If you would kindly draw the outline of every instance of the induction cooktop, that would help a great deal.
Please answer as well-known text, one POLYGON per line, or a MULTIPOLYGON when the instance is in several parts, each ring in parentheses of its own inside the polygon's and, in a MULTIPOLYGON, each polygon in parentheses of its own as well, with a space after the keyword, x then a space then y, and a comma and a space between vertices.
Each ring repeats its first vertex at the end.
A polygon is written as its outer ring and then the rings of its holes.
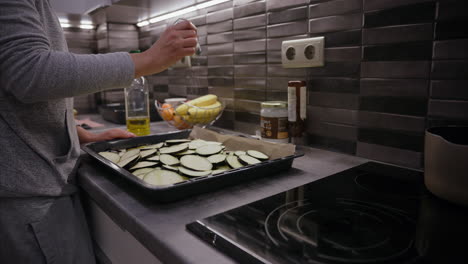
POLYGON ((216 248, 240 263, 434 263, 439 258, 448 260, 447 253, 454 261, 465 260, 466 256, 460 245, 448 242, 438 245, 442 236, 425 223, 436 224, 435 228, 441 229, 440 222, 449 222, 458 217, 457 224, 442 229, 453 228, 457 229, 455 236, 467 235, 468 214, 465 209, 451 204, 447 204, 430 195, 424 187, 422 172, 374 162, 369 162, 322 179, 252 203, 188 224, 187 229, 216 248), (423 214, 434 213, 434 208, 451 209, 433 223, 423 214), (426 211, 422 211, 421 204, 425 205, 426 211))

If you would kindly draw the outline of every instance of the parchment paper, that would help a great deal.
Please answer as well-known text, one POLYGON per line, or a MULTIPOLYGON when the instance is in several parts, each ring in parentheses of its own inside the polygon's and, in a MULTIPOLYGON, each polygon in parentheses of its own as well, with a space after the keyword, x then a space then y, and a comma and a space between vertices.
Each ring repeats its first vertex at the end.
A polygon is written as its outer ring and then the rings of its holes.
POLYGON ((270 157, 270 159, 275 159, 284 157, 292 155, 295 153, 295 145, 291 144, 273 143, 265 141, 242 137, 222 134, 210 130, 197 127, 194 127, 190 135, 190 139, 201 139, 209 141, 216 141, 221 143, 226 146, 226 150, 233 151, 241 150, 245 151, 250 150, 256 150, 264 153, 270 157))

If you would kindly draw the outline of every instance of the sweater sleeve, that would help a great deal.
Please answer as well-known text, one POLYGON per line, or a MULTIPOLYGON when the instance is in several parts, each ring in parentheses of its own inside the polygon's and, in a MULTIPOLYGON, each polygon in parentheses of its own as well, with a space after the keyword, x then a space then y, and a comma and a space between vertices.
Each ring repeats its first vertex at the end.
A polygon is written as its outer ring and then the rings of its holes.
MULTIPOLYGON (((129 86, 134 77, 134 64, 129 54, 124 52, 93 55, 81 55, 53 50, 49 39, 44 31, 44 21, 51 21, 42 19, 36 8, 35 0, 0 0, 0 88, 3 94, 12 95, 21 102, 28 103, 64 98, 98 92, 104 90, 129 86)), ((64 33, 58 30, 59 35, 64 33)), ((59 21, 55 21, 56 27, 59 21)))

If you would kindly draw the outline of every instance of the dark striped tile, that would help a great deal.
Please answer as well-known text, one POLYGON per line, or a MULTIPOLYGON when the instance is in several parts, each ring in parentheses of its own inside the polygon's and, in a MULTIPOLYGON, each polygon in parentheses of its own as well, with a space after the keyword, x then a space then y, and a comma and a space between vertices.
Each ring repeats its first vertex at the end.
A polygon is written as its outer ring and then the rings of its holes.
POLYGON ((417 41, 432 41, 433 37, 433 25, 429 23, 424 24, 404 25, 376 28, 364 28, 362 34, 363 44, 376 44, 397 43, 417 41))
POLYGON ((208 75, 211 76, 232 76, 234 73, 234 67, 232 66, 216 66, 214 67, 209 67, 208 70, 208 75))
POLYGON ((237 77, 236 75, 235 80, 235 87, 238 88, 243 88, 253 90, 263 90, 265 94, 266 83, 266 79, 265 78, 251 77, 237 77))
POLYGON ((438 14, 437 19, 442 20, 440 19, 444 20, 456 18, 466 18, 466 17, 468 13, 468 5, 467 5, 465 0, 460 0, 458 1, 439 1, 438 12, 438 14))
POLYGON ((351 14, 347 15, 333 16, 321 18, 309 19, 309 33, 323 33, 328 32, 348 30, 360 28, 362 25, 362 16, 359 12, 359 14, 351 14))
POLYGON ((356 30, 343 31, 339 32, 325 33, 315 34, 311 34, 311 37, 320 36, 324 36, 325 38, 325 47, 329 48, 331 47, 352 46, 356 46, 361 44, 361 29, 354 29, 356 30))
POLYGON ((321 76, 322 77, 359 77, 360 69, 360 63, 356 62, 327 62, 324 67, 308 68, 308 75, 309 75, 308 79, 309 79, 321 76))
POLYGON ((235 99, 252 100, 262 101, 266 100, 266 94, 265 90, 256 90, 240 88, 235 88, 234 91, 234 97, 235 99))
MULTIPOLYGON (((236 111, 240 112, 244 112, 251 113, 255 115, 259 115, 261 110, 261 101, 251 100, 241 100, 235 99, 234 102, 234 106, 236 111)), ((259 118, 258 121, 259 123, 259 118)), ((241 121, 243 120, 238 120, 241 121)))
POLYGON ((244 29, 249 28, 262 26, 266 25, 266 14, 259 14, 261 15, 252 16, 244 18, 235 19, 233 23, 233 26, 234 30, 240 29, 244 29))
POLYGON ((468 38, 468 27, 465 26, 468 24, 468 20, 465 16, 464 18, 452 20, 448 20, 440 21, 436 22, 436 28, 435 32, 437 41, 438 40, 443 40, 461 38, 468 38))
POLYGON ((268 76, 267 81, 267 90, 275 90, 287 92, 288 83, 291 79, 290 78, 282 77, 274 77, 268 76))
POLYGON ((267 50, 270 51, 277 51, 281 50, 282 42, 286 40, 290 40, 306 38, 308 37, 307 33, 302 35, 291 36, 279 38, 271 38, 267 39, 267 50))
POLYGON ((272 10, 283 9, 296 6, 304 6, 308 4, 309 2, 309 0, 290 0, 286 1, 282 0, 268 0, 267 3, 267 10, 272 10))
MULTIPOLYGON (((234 91, 232 87, 226 86, 209 86, 208 89, 210 94, 214 94, 218 96, 219 97, 229 98, 233 98, 234 96, 234 91)), ((210 80, 209 78, 209 82, 212 82, 211 78, 210 80)))
POLYGON ((208 77, 208 82, 210 86, 216 86, 220 87, 222 86, 230 88, 232 88, 234 84, 234 79, 231 77, 208 77))
POLYGON ((266 36, 266 31, 264 27, 259 27, 261 28, 255 28, 243 30, 238 30, 234 31, 234 40, 236 41, 254 39, 264 39, 266 36))
POLYGON ((430 117, 430 115, 427 119, 427 122, 426 127, 428 128, 442 126, 468 126, 468 119, 462 120, 464 119, 458 119, 442 117, 430 117))
POLYGON ((300 6, 302 7, 298 7, 281 11, 277 12, 272 12, 268 13, 268 25, 275 24, 289 22, 299 20, 303 20, 308 18, 308 13, 307 6, 300 6))
POLYGON ((418 152, 422 152, 424 143, 424 133, 418 133, 388 130, 378 129, 363 128, 359 128, 358 139, 359 142, 363 142, 371 144, 383 145, 384 146, 413 151, 418 152))
POLYGON ((307 69, 305 68, 284 68, 280 65, 268 65, 267 69, 267 73, 269 77, 292 77, 305 78, 307 75, 307 69))
POLYGON ((326 2, 309 5, 309 18, 313 18, 337 15, 356 12, 360 12, 362 8, 362 0, 334 0, 326 2))
POLYGON ((227 54, 229 55, 214 55, 208 56, 208 65, 212 66, 215 65, 230 65, 234 64, 233 55, 231 54, 227 54))
POLYGON ((233 5, 236 6, 244 5, 250 3, 258 1, 259 0, 233 0, 233 5))
POLYGON ((287 101, 287 99, 288 95, 286 90, 273 90, 269 89, 267 90, 266 91, 266 100, 269 101, 287 101))
POLYGON ((219 22, 228 20, 233 18, 233 8, 228 8, 230 9, 225 9, 220 11, 209 13, 206 16, 206 22, 209 24, 211 24, 219 22))
POLYGON ((157 85, 153 85, 153 90, 154 92, 163 93, 167 93, 169 88, 168 89, 168 85, 159 85, 155 84, 157 85))
POLYGON ((263 39, 262 40, 258 40, 240 41, 236 41, 234 44, 234 52, 237 53, 257 52, 261 52, 265 51, 266 45, 266 41, 267 40, 263 39))
POLYGON ((214 24, 211 24, 207 25, 207 32, 208 34, 225 32, 228 31, 232 31, 233 27, 233 22, 232 20, 228 20, 226 21, 214 24))
POLYGON ((351 141, 338 139, 312 134, 307 134, 307 141, 309 142, 308 145, 313 147, 326 149, 329 150, 345 153, 353 155, 356 153, 356 141, 351 141))
POLYGON ((372 128, 377 129, 390 130, 409 131, 414 132, 423 133, 425 129, 425 117, 420 117, 401 115, 382 113, 363 111, 359 111, 358 126, 362 128, 372 128))
POLYGON ((428 23, 432 22, 435 17, 435 10, 436 4, 432 2, 422 3, 384 10, 365 13, 364 17, 364 26, 365 28, 407 24, 428 23))
POLYGON ((338 108, 356 110, 358 109, 359 101, 359 96, 354 94, 336 93, 311 92, 309 91, 308 97, 309 105, 313 106, 317 106, 334 108, 338 108))
POLYGON ((282 51, 268 51, 267 56, 267 62, 270 64, 280 64, 282 63, 281 52, 282 51))
POLYGON ((338 124, 329 123, 323 122, 309 122, 306 127, 306 132, 310 134, 319 135, 321 136, 350 141, 356 141, 357 139, 358 130, 357 127, 353 126, 338 124))
POLYGON ((346 78, 312 78, 307 81, 307 86, 309 91, 318 92, 346 93, 350 93, 359 94, 360 84, 358 79, 346 78))
POLYGON ((422 168, 422 161, 423 157, 422 152, 419 152, 401 149, 379 145, 362 142, 357 141, 357 151, 356 155, 364 158, 395 164, 402 166, 413 168, 422 168))
POLYGON ((265 77, 266 75, 266 66, 264 65, 236 65, 235 68, 235 75, 239 77, 265 77))
POLYGON ((233 32, 228 32, 224 33, 216 34, 211 34, 207 36, 207 43, 210 44, 217 44, 231 42, 233 41, 233 32))
POLYGON ((208 13, 213 12, 230 8, 232 8, 233 3, 231 2, 233 1, 228 1, 223 3, 222 3, 212 6, 205 8, 204 12, 205 10, 208 13))
POLYGON ((387 9, 402 6, 407 5, 424 2, 430 2, 435 0, 364 0, 364 11, 374 10, 381 9, 387 9))
POLYGON ((409 79, 414 78, 416 79, 421 78, 428 78, 430 71, 430 62, 426 61, 405 61, 383 62, 365 62, 365 61, 361 63, 361 77, 368 78, 405 78, 409 79))
POLYGON ((255 2, 240 6, 238 6, 234 7, 234 18, 238 18, 245 17, 261 13, 264 13, 266 9, 266 2, 264 1, 257 1, 259 2, 255 2))
POLYGON ((468 100, 468 80, 431 80, 431 87, 430 94, 431 98, 438 99, 461 100, 468 100))
POLYGON ((432 61, 432 68, 431 79, 468 79, 468 60, 452 60, 448 61, 432 61))
POLYGON ((429 81, 421 79, 361 79, 360 86, 360 92, 361 96, 387 96, 410 97, 427 97, 428 93, 429 81))
POLYGON ((462 101, 444 100, 440 100, 430 99, 429 102, 429 115, 433 117, 444 117, 450 119, 459 119, 468 120, 468 101, 462 101))
POLYGON ((434 43, 434 48, 433 59, 468 59, 468 39, 456 39, 458 40, 436 41, 434 43))
POLYGON ((406 115, 417 116, 425 116, 427 112, 427 102, 426 98, 414 97, 379 97, 367 96, 365 97, 361 97, 360 100, 359 110, 387 113, 406 115))
POLYGON ((324 122, 340 124, 353 125, 357 125, 358 115, 359 111, 355 110, 344 109, 332 108, 312 106, 307 106, 307 119, 311 121, 308 122, 324 122))
POLYGON ((432 42, 412 42, 410 43, 406 43, 387 45, 365 46, 363 52, 363 61, 405 61, 430 60, 432 57, 432 42))
POLYGON ((265 53, 261 52, 263 53, 250 53, 244 54, 246 53, 236 54, 234 56, 234 63, 237 64, 264 64, 266 61, 266 57, 265 53))
POLYGON ((361 61, 361 47, 339 47, 335 48, 326 48, 325 51, 325 62, 330 62, 351 61, 361 61))
POLYGON ((231 42, 232 43, 216 44, 212 45, 208 45, 207 49, 208 53, 209 56, 214 55, 221 55, 228 54, 233 52, 233 43, 231 42))
POLYGON ((201 16, 191 17, 190 19, 191 23, 198 27, 206 24, 206 15, 199 15, 201 16))
POLYGON ((307 33, 307 25, 306 21, 300 21, 296 22, 292 22, 274 25, 271 25, 267 26, 267 35, 269 38, 274 37, 282 37, 287 36, 298 35, 307 33))

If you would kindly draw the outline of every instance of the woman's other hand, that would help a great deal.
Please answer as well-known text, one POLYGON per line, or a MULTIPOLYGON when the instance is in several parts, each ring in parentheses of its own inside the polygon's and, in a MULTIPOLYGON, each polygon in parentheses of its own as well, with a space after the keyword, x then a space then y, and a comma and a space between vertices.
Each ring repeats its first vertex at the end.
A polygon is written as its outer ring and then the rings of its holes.
POLYGON ((154 43, 152 47, 142 53, 134 53, 130 54, 135 65, 135 78, 142 76, 154 74, 163 71, 184 57, 193 55, 195 52, 197 44, 197 28, 190 22, 185 20, 172 26, 168 27, 158 40, 154 43))
POLYGON ((131 138, 136 137, 136 135, 130 132, 120 129, 116 129, 118 128, 108 130, 98 134, 92 133, 88 131, 83 128, 78 126, 77 128, 80 144, 83 144, 93 142, 104 141, 116 139, 120 139, 131 138))

